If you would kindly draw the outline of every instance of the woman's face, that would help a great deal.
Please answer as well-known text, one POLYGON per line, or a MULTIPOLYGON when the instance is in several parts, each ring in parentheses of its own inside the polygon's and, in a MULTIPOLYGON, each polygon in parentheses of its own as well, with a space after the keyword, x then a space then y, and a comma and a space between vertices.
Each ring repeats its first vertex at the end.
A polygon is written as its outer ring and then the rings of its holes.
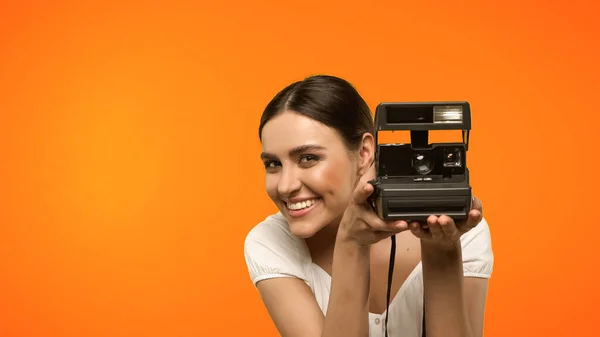
POLYGON ((292 232, 298 237, 308 238, 324 227, 331 223, 339 222, 351 197, 356 182, 368 167, 372 158, 372 149, 361 149, 353 153, 348 150, 339 134, 333 129, 312 119, 287 110, 272 119, 262 129, 262 151, 261 158, 265 164, 266 176, 265 180, 267 193, 288 221, 292 232))

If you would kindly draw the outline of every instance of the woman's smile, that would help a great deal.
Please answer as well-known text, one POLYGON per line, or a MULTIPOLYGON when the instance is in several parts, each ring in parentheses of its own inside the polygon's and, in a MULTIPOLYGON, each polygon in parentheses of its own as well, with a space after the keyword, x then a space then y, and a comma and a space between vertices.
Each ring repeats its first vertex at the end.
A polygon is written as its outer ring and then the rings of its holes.
POLYGON ((302 217, 308 214, 317 207, 323 200, 319 198, 313 198, 311 199, 306 199, 302 201, 293 202, 284 202, 289 216, 295 218, 302 217))

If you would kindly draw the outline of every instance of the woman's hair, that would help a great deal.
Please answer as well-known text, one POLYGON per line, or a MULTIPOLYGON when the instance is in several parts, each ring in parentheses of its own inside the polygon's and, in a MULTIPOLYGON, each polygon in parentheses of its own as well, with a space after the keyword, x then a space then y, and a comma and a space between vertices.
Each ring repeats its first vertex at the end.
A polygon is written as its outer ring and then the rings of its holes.
POLYGON ((315 75, 293 83, 289 85, 275 95, 266 107, 261 117, 259 129, 259 139, 262 139, 262 130, 264 126, 270 119, 287 110, 293 111, 317 121, 338 131, 349 150, 358 149, 364 133, 375 134, 374 125, 371 112, 367 104, 354 87, 344 79, 328 75, 315 75))

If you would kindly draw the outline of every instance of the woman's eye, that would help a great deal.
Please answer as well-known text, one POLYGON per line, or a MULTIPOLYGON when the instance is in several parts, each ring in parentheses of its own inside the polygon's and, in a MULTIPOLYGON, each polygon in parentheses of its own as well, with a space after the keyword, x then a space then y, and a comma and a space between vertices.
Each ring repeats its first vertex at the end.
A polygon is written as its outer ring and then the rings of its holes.
POLYGON ((277 161, 266 161, 268 162, 264 162, 264 164, 265 168, 270 169, 268 168, 273 168, 279 165, 277 161))
POLYGON ((301 163, 302 162, 305 163, 309 162, 316 161, 319 159, 317 156, 311 155, 305 155, 300 158, 301 163))

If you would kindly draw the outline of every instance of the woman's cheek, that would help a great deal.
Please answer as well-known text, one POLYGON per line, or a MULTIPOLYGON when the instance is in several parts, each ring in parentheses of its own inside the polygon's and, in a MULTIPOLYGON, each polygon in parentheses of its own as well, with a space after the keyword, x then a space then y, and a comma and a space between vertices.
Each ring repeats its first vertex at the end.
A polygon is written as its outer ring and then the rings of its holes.
POLYGON ((278 197, 278 181, 274 175, 267 175, 265 179, 265 185, 266 191, 268 195, 271 199, 277 199, 278 197))
POLYGON ((349 180, 348 174, 345 169, 339 170, 340 166, 329 165, 321 167, 319 171, 317 171, 318 179, 319 182, 322 187, 322 194, 332 196, 336 198, 345 198, 349 187, 347 183, 349 180))

